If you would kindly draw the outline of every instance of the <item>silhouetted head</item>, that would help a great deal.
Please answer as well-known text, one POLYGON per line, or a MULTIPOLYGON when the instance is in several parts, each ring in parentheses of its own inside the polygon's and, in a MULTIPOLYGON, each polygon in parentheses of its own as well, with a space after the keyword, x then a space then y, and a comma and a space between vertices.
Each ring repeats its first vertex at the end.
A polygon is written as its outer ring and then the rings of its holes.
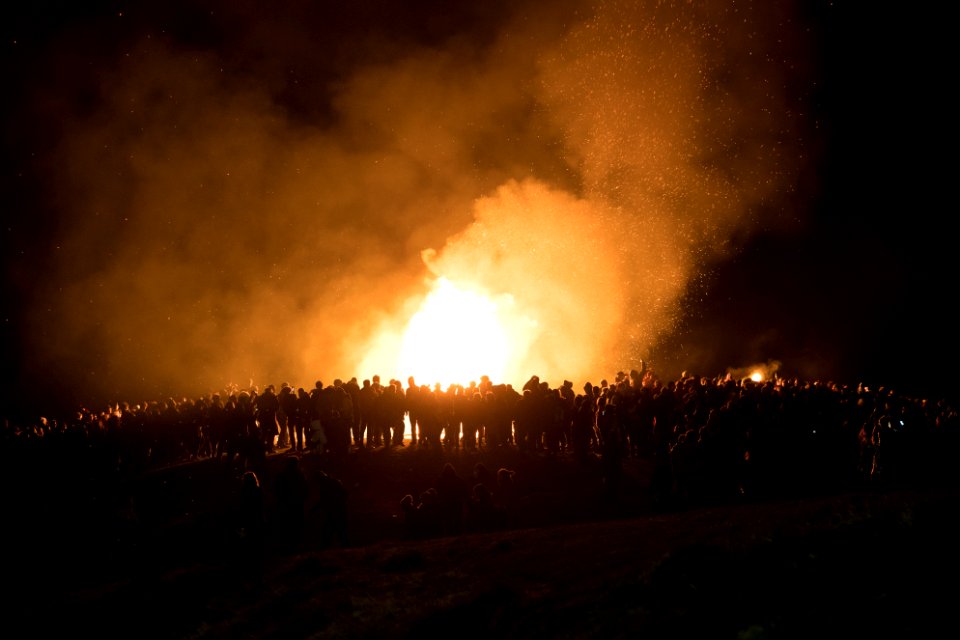
POLYGON ((488 482, 493 479, 493 475, 489 470, 482 462, 479 462, 474 465, 474 472, 473 470, 474 479, 482 483, 488 482))

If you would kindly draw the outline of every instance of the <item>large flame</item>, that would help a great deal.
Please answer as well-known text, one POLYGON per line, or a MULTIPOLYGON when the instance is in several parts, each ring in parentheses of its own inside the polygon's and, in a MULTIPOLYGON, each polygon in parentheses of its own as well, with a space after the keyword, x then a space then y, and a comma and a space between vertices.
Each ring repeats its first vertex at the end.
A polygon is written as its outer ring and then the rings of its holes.
POLYGON ((463 283, 455 284, 444 276, 433 281, 432 288, 399 335, 382 334, 363 365, 364 370, 382 372, 392 377, 403 378, 413 376, 419 383, 449 385, 475 381, 485 375, 496 381, 514 381, 521 374, 519 361, 525 355, 533 338, 537 322, 518 311, 511 294, 492 296, 480 288, 463 283))
MULTIPOLYGON (((363 375, 414 376, 420 384, 463 384, 487 374, 494 382, 518 385, 536 374, 543 380, 556 379, 586 380, 604 367, 606 357, 616 356, 617 330, 623 319, 622 268, 615 235, 609 232, 616 215, 601 203, 578 199, 533 180, 505 184, 494 194, 475 201, 473 223, 447 241, 441 250, 425 249, 421 256, 433 277, 427 296, 409 300, 402 310, 373 331, 359 368, 363 375)), ((635 331, 643 331, 639 317, 635 322, 635 331)))
POLYGON ((511 318, 512 300, 508 295, 495 300, 478 291, 460 288, 441 276, 437 281, 418 312, 412 317, 402 338, 398 364, 400 374, 408 374, 425 383, 464 383, 486 374, 495 380, 503 380, 508 375, 512 354, 523 351, 522 343, 527 339, 523 333, 515 330, 518 318, 511 318))

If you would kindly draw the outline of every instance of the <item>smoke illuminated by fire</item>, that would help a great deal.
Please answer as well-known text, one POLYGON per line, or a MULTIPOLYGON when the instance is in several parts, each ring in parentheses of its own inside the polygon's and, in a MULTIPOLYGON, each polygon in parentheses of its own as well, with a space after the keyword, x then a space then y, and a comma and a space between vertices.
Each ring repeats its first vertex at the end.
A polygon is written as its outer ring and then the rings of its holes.
POLYGON ((425 382, 464 383, 485 374, 498 381, 519 383, 536 371, 544 375, 588 376, 599 363, 614 367, 614 360, 605 362, 605 352, 611 352, 618 339, 618 328, 623 325, 624 301, 618 248, 609 231, 615 212, 531 181, 506 183, 492 196, 475 202, 475 221, 460 234, 449 239, 441 252, 425 250, 423 260, 439 281, 407 324, 404 314, 386 321, 359 369, 402 378, 414 371, 425 382), (444 369, 435 357, 444 353, 444 369), (460 361, 454 354, 476 358, 460 361))
POLYGON ((415 375, 421 383, 460 382, 486 375, 506 381, 592 377, 636 363, 684 314, 678 303, 707 260, 727 251, 729 238, 766 222, 784 206, 803 160, 806 44, 789 6, 735 7, 728 3, 574 2, 547 7, 531 2, 463 10, 437 33, 422 33, 414 15, 406 39, 386 16, 374 35, 339 40, 307 3, 292 14, 246 15, 243 7, 226 4, 209 19, 251 28, 216 31, 219 48, 158 38, 100 47, 105 59, 95 74, 51 50, 54 77, 79 77, 75 86, 48 81, 35 102, 51 112, 37 116, 64 123, 63 135, 42 164, 58 181, 50 196, 60 213, 48 279, 38 284, 30 311, 37 371, 55 370, 92 396, 125 397, 215 389, 230 381, 311 383, 319 378, 415 375))

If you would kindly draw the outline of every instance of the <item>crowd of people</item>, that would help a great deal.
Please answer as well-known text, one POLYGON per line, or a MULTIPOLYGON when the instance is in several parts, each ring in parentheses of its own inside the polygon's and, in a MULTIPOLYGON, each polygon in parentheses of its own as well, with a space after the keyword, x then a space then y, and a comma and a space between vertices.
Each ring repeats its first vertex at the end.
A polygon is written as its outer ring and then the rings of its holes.
POLYGON ((475 463, 470 481, 459 475, 453 465, 448 462, 444 464, 436 482, 416 499, 409 493, 401 499, 400 506, 407 535, 414 538, 456 535, 466 531, 480 532, 507 528, 511 525, 516 499, 516 493, 514 481, 515 471, 502 467, 495 474, 482 462, 475 463))
POLYGON ((27 424, 4 422, 3 451, 23 461, 42 456, 80 461, 86 473, 127 476, 168 464, 210 459, 237 473, 262 473, 266 456, 277 450, 346 460, 351 452, 409 446, 440 453, 454 450, 479 451, 507 447, 533 454, 563 457, 580 464, 600 464, 608 491, 617 492, 624 458, 640 458, 652 463, 651 494, 662 503, 695 503, 734 496, 791 493, 824 487, 845 487, 860 482, 894 485, 922 481, 949 468, 951 454, 960 436, 957 411, 947 403, 904 396, 889 389, 775 378, 759 382, 727 376, 708 377, 688 375, 665 381, 644 367, 575 390, 571 380, 554 387, 534 375, 519 389, 484 378, 465 386, 418 385, 415 380, 381 382, 379 376, 301 387, 234 388, 192 399, 169 399, 138 404, 119 402, 99 411, 83 409, 67 420, 42 418, 27 424))

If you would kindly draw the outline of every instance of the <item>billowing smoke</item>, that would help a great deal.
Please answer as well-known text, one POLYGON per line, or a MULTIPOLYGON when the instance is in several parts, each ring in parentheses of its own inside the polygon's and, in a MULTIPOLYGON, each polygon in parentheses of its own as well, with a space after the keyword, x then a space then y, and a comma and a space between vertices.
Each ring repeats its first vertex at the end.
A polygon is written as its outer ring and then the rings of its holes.
MULTIPOLYGON (((499 303, 500 317, 494 320, 508 336, 510 352, 506 366, 496 372, 467 368, 469 379, 492 373, 516 385, 535 373, 555 377, 586 377, 595 372, 604 355, 616 348, 616 332, 623 323, 625 294, 615 235, 610 233, 610 225, 616 218, 616 212, 529 179, 522 182, 510 181, 499 188, 492 196, 479 199, 475 205, 475 221, 461 233, 448 239, 441 252, 425 250, 424 259, 433 274, 464 287, 468 287, 499 303)), ((437 327, 436 334, 451 335, 451 349, 464 340, 480 344, 497 327, 456 327, 457 323, 470 324, 470 317, 453 318, 451 327, 437 327)), ((361 367, 401 375, 390 368, 395 345, 371 344, 370 358, 361 367)), ((379 335, 402 336, 406 313, 385 325, 379 335)))
POLYGON ((302 383, 375 373, 359 370, 381 331, 406 320, 436 274, 473 283, 496 295, 509 294, 536 326, 514 368, 554 378, 599 375, 637 361, 682 317, 678 302, 706 260, 726 251, 729 238, 775 218, 803 160, 797 146, 809 128, 800 111, 807 68, 801 25, 781 2, 777 9, 654 2, 598 2, 547 10, 519 6, 483 18, 483 34, 470 36, 470 24, 445 25, 442 37, 401 38, 387 35, 317 47, 337 68, 284 81, 277 76, 311 54, 310 24, 291 19, 270 48, 263 45, 271 23, 234 13, 224 25, 257 25, 229 56, 223 49, 147 37, 109 61, 83 103, 63 115, 64 136, 44 168, 55 178, 54 198, 60 214, 48 279, 39 284, 32 309, 34 363, 100 399, 206 392, 230 384, 302 383), (236 51, 250 54, 242 73, 229 73, 236 51))

